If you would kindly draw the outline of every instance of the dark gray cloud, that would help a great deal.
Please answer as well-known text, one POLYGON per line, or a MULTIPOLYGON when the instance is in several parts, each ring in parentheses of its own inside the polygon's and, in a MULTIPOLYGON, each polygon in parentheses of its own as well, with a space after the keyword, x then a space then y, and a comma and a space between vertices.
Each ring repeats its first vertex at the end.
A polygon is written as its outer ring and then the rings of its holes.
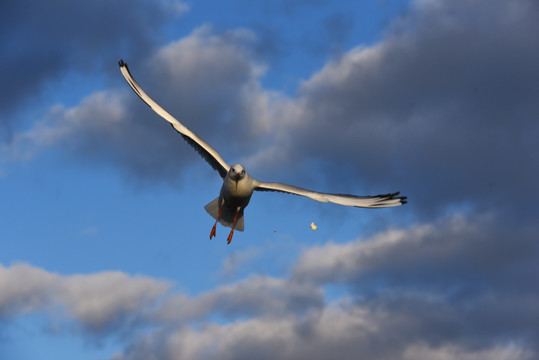
POLYGON ((343 55, 346 41, 351 34, 356 22, 355 14, 343 11, 327 15, 320 20, 320 25, 308 32, 305 32, 296 43, 296 47, 303 47, 315 57, 330 58, 337 58, 343 55))
POLYGON ((453 216, 405 229, 392 229, 346 243, 331 243, 305 249, 289 275, 282 278, 254 275, 195 296, 172 292, 170 284, 160 280, 114 272, 69 276, 64 276, 26 265, 0 267, 0 282, 4 285, 0 300, 0 311, 5 316, 14 317, 29 313, 58 314, 55 309, 64 308, 68 319, 54 319, 58 328, 65 329, 63 321, 75 320, 94 340, 127 333, 124 350, 112 358, 119 359, 219 358, 224 359, 274 358, 293 359, 428 359, 437 358, 526 360, 537 358, 539 335, 537 328, 539 291, 533 286, 538 270, 539 245, 534 240, 538 230, 535 223, 507 226, 500 218, 487 214, 481 216, 453 216), (339 297, 331 296, 337 286, 341 291, 339 297))
MULTIPOLYGON (((328 177, 338 172, 363 181, 358 186, 373 192, 400 186, 411 198, 410 207, 431 221, 406 230, 395 229, 347 244, 329 244, 303 252, 289 280, 293 283, 345 288, 347 296, 322 308, 314 306, 299 316, 266 317, 257 315, 226 324, 212 324, 199 330, 181 326, 152 334, 132 344, 120 358, 235 358, 271 357, 295 359, 337 358, 418 359, 447 358, 472 359, 531 359, 537 356, 539 337, 535 325, 539 319, 535 305, 539 294, 533 286, 538 268, 534 199, 538 198, 534 185, 538 174, 537 145, 533 138, 538 129, 537 83, 529 80, 537 77, 537 4, 527 1, 494 4, 480 1, 471 3, 417 2, 408 16, 395 23, 382 42, 372 47, 356 49, 330 64, 303 85, 297 97, 274 103, 269 113, 282 115, 270 124, 274 146, 265 147, 252 157, 274 165, 296 167, 299 161, 316 158, 320 172, 303 180, 314 182, 313 177, 328 177), (447 210, 458 209, 459 216, 439 216, 447 210)), ((337 186, 352 186, 342 179, 337 186)))
MULTIPOLYGON (((95 299, 114 276, 99 275, 86 293, 62 277, 31 269, 27 282, 17 283, 8 275, 24 268, 4 269, 6 289, 0 296, 1 313, 35 311, 60 302, 83 327, 98 334, 129 326, 151 329, 128 345, 118 359, 217 358, 350 359, 534 359, 539 341, 536 279, 539 251, 536 239, 538 156, 539 81, 538 6, 534 1, 480 2, 416 1, 407 16, 397 20, 379 44, 350 51, 321 69, 291 97, 263 89, 259 83, 263 69, 255 63, 257 41, 249 30, 219 32, 207 26, 158 50, 154 55, 127 60, 135 77, 152 97, 220 151, 228 161, 242 160, 241 153, 254 153, 245 159, 256 174, 267 179, 276 167, 295 169, 296 177, 271 180, 333 186, 322 190, 380 192, 400 189, 411 198, 406 210, 418 214, 421 224, 407 229, 392 229, 345 244, 330 244, 305 250, 287 278, 281 279, 256 276, 191 297, 183 294, 164 297, 166 286, 147 279, 141 282, 123 275, 118 283, 133 290, 95 299), (347 295, 331 301, 331 289, 337 287, 347 295), (48 290, 63 285, 60 298, 48 290), (150 299, 140 295, 151 290, 150 299)), ((28 132, 16 134, 7 151, 12 157, 27 158, 46 145, 59 148, 79 159, 112 165, 143 180, 176 181, 185 166, 200 159, 176 133, 125 87, 94 93, 74 107, 56 106, 28 132)))
MULTIPOLYGON (((250 61, 249 50, 253 34, 245 30, 215 33, 211 27, 205 26, 194 31, 191 35, 163 47, 150 59, 145 58, 129 62, 131 71, 147 92, 194 131, 220 150, 225 158, 253 145, 249 138, 263 131, 267 117, 257 115, 267 106, 268 96, 261 90, 257 79, 263 70, 250 61)), ((175 183, 185 172, 184 167, 191 162, 201 163, 199 157, 166 122, 154 113, 133 94, 123 79, 115 60, 114 67, 121 88, 93 93, 71 108, 59 105, 51 108, 46 116, 35 124, 29 131, 17 134, 4 148, 7 157, 31 158, 37 151, 49 146, 62 150, 60 154, 84 163, 102 163, 115 166, 127 172, 129 178, 145 181, 160 181, 175 183)))
POLYGON ((464 289, 479 288, 486 284, 497 286, 526 288, 528 278, 521 282, 522 272, 535 272, 537 266, 534 260, 539 252, 539 245, 532 239, 538 227, 532 222, 506 223, 501 216, 468 214, 441 218, 434 222, 408 230, 389 230, 364 243, 360 240, 346 245, 330 244, 308 250, 299 260, 295 270, 295 275, 304 281, 327 282, 340 282, 356 285, 361 289, 361 284, 379 283, 385 286, 408 286, 416 284, 420 287, 428 287, 433 290, 440 291, 451 289, 456 285, 464 289))
MULTIPOLYGON (((259 82, 265 69, 255 62, 258 42, 254 33, 247 30, 216 31, 209 26, 201 27, 188 36, 161 48, 152 57, 144 56, 127 62, 143 87, 164 107, 217 149, 228 162, 245 161, 260 178, 301 184, 333 192, 378 193, 400 190, 410 197, 409 209, 426 218, 439 215, 451 208, 493 209, 504 212, 511 221, 538 215, 532 199, 539 197, 534 183, 539 174, 538 146, 534 136, 538 131, 539 106, 537 101, 539 48, 535 35, 539 26, 535 19, 539 8, 534 1, 520 0, 515 2, 491 4, 483 1, 470 3, 416 2, 408 13, 394 22, 383 40, 373 46, 354 49, 328 64, 304 83, 294 97, 265 90, 259 82), (270 178, 277 166, 299 169, 294 178, 270 178)), ((174 132, 133 95, 120 99, 115 90, 98 103, 94 94, 74 108, 53 111, 45 122, 71 135, 62 137, 62 145, 73 149, 68 153, 82 155, 82 159, 111 164, 125 170, 137 179, 176 182, 186 164, 199 159, 174 132), (121 121, 108 121, 115 116, 104 112, 111 100, 122 113, 121 121)))
POLYGON ((76 2, 60 0, 50 2, 34 1, 18 1, 6 0, 0 6, 0 75, 4 88, 9 88, 3 94, 0 100, 0 120, 4 123, 12 121, 12 115, 17 108, 36 101, 48 82, 59 81, 67 72, 75 72, 87 76, 98 68, 101 73, 107 72, 108 64, 113 64, 120 55, 143 55, 159 43, 156 32, 164 23, 180 13, 182 9, 181 3, 167 0, 154 2, 109 1, 76 2))
POLYGON ((436 342, 477 343, 487 343, 492 339, 520 338, 533 344, 537 342, 539 335, 534 327, 539 315, 533 305, 539 296, 539 290, 530 285, 539 269, 536 259, 539 255, 539 246, 535 240, 535 235, 539 230, 533 222, 509 225, 503 222, 503 218, 492 216, 451 217, 404 231, 400 230, 391 230, 368 239, 359 239, 355 242, 346 244, 329 244, 307 250, 297 263, 294 278, 324 284, 341 284, 348 287, 357 298, 358 305, 387 310, 407 319, 398 330, 410 337, 413 333, 412 326, 417 326, 415 336, 436 346, 436 342))
MULTIPOLYGON (((207 321, 194 327, 181 323, 149 333, 135 341, 118 359, 218 358, 223 359, 275 358, 292 359, 434 359, 438 358, 481 359, 533 359, 538 353, 539 334, 536 329, 539 313, 536 308, 539 292, 531 284, 538 269, 536 262, 539 248, 532 240, 538 226, 507 230, 496 217, 448 217, 433 223, 402 230, 396 229, 344 244, 329 244, 305 250, 288 280, 255 278, 199 296, 196 301, 177 303, 176 313, 204 307, 204 312, 194 312, 207 318, 208 311, 233 316, 226 323, 207 321), (313 290, 337 284, 349 288, 347 295, 322 306, 317 301, 306 301, 313 290), (279 296, 283 292, 290 295, 299 290, 303 311, 284 311, 271 302, 282 301, 288 305, 295 303, 295 296, 279 296), (226 296, 227 292, 238 293, 238 297, 226 296), (206 301, 207 297, 215 298, 215 302, 206 301), (289 292, 295 286, 298 290, 289 292)), ((165 307, 165 318, 173 319, 174 309, 165 307)))
POLYGON ((523 0, 509 3, 471 2, 417 2, 413 11, 395 23, 382 42, 371 47, 355 49, 327 66, 302 85, 296 101, 301 110, 284 139, 279 139, 277 152, 288 155, 275 157, 282 167, 282 158, 289 159, 289 167, 304 159, 317 159, 323 172, 317 175, 324 176, 346 172, 350 179, 362 179, 354 188, 377 192, 400 189, 410 196, 410 207, 429 216, 452 205, 466 205, 507 210, 507 216, 518 213, 520 217, 537 213, 530 200, 539 196, 533 184, 538 175, 537 143, 533 138, 538 129, 539 106, 537 100, 539 71, 536 65, 539 61, 538 24, 535 20, 539 9, 536 2, 523 0))

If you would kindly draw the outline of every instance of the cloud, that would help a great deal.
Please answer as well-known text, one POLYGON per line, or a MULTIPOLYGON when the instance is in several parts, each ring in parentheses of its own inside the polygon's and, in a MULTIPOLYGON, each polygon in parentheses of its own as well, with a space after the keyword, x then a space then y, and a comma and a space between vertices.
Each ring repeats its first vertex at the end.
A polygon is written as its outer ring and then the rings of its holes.
MULTIPOLYGON (((256 62, 257 34, 245 29, 218 31, 207 25, 178 40, 156 49, 152 56, 129 61, 131 69, 143 87, 164 107, 219 151, 230 162, 245 162, 255 176, 265 179, 299 184, 324 191, 372 194, 400 190, 411 198, 407 209, 429 220, 453 208, 496 209, 515 221, 520 217, 533 218, 538 212, 529 199, 539 196, 534 185, 539 173, 537 143, 533 136, 538 130, 537 82, 528 80, 538 76, 539 48, 533 35, 539 31, 534 15, 538 6, 532 1, 520 0, 511 3, 469 2, 462 3, 415 1, 407 15, 394 20, 383 40, 371 46, 356 48, 331 61, 301 85, 294 97, 264 89, 259 82, 265 71, 264 65, 256 62), (295 168, 287 178, 275 178, 275 168, 295 168)), ((24 156, 40 151, 44 145, 66 148, 81 161, 113 166, 122 170, 130 179, 177 183, 185 167, 201 161, 171 128, 143 105, 123 84, 123 88, 92 93, 74 107, 56 106, 29 131, 14 134, 11 142, 3 146, 5 157, 24 156)))
POLYGON ((456 215, 408 228, 386 230, 370 236, 339 244, 330 243, 304 249, 288 275, 278 278, 254 274, 196 295, 177 292, 169 282, 141 276, 131 276, 121 272, 106 272, 84 275, 60 275, 28 265, 21 264, 0 268, 0 281, 3 291, 0 297, 0 313, 7 319, 37 311, 53 315, 60 307, 66 316, 61 321, 73 320, 93 338, 104 339, 114 334, 130 333, 121 340, 124 347, 113 359, 213 358, 230 359, 277 357, 286 359, 361 358, 369 359, 454 358, 477 359, 487 355, 497 359, 531 359, 537 356, 539 335, 537 331, 539 291, 531 285, 539 269, 536 261, 539 249, 535 241, 537 224, 509 227, 492 214, 465 217, 456 215), (339 288, 338 296, 331 295, 334 288, 339 288))
POLYGON ((539 248, 533 241, 537 225, 522 231, 517 228, 505 229, 498 219, 486 214, 482 217, 448 217, 437 222, 404 229, 394 229, 346 243, 307 248, 300 256, 289 277, 282 279, 254 276, 194 297, 172 297, 159 312, 161 321, 172 321, 165 327, 159 327, 136 340, 114 359, 208 358, 233 359, 253 358, 314 359, 371 359, 453 358, 476 359, 487 356, 497 359, 533 359, 537 354, 538 333, 535 325, 539 319, 535 306, 539 294, 530 284, 538 270, 536 260, 539 248), (345 290, 343 295, 332 301, 320 301, 321 291, 329 286, 338 286, 345 290))
POLYGON ((328 307, 304 323, 280 319, 257 319, 232 323, 224 325, 213 324, 200 330, 180 328, 165 334, 157 333, 144 338, 130 346, 125 353, 116 355, 113 360, 126 359, 134 360, 143 359, 166 359, 170 358, 197 359, 203 358, 210 359, 270 359, 274 358, 287 359, 404 359, 475 359, 488 358, 504 360, 517 359, 524 360, 533 358, 534 353, 517 343, 510 343, 476 348, 456 345, 440 347, 427 345, 418 340, 418 344, 407 345, 400 342, 396 333, 389 327, 379 327, 375 325, 379 318, 396 314, 372 314, 369 310, 360 308, 348 309, 328 307), (309 327, 309 331, 304 333, 304 327, 309 327))
POLYGON ((242 268, 246 263, 248 263, 260 255, 261 251, 262 250, 258 249, 251 248, 246 250, 233 253, 225 258, 223 262, 223 266, 221 278, 226 279, 233 277, 237 272, 241 264, 242 268))
POLYGON ((167 334, 159 334, 142 339, 127 350, 123 356, 117 359, 173 358, 198 359, 196 358, 246 359, 255 357, 261 359, 279 358, 286 359, 304 359, 309 358, 316 359, 329 357, 339 359, 346 353, 353 354, 350 350, 358 350, 360 344, 353 345, 351 339, 357 340, 359 335, 371 329, 362 329, 366 321, 363 314, 359 311, 350 313, 336 309, 326 308, 320 313, 314 314, 303 323, 297 322, 291 319, 278 319, 270 318, 252 319, 245 321, 238 321, 224 325, 214 324, 209 325, 200 330, 180 328, 174 330, 167 334), (353 349, 342 348, 348 345, 353 349), (306 332, 307 327, 311 328, 306 332))
POLYGON ((27 264, 17 264, 9 267, 0 266, 0 283, 2 287, 2 293, 0 297, 0 315, 7 319, 33 312, 52 312, 58 306, 62 308, 70 318, 74 319, 87 331, 98 334, 105 332, 111 327, 119 331, 126 330, 126 326, 144 313, 144 309, 150 309, 155 300, 161 297, 169 290, 170 286, 168 282, 153 279, 141 276, 131 276, 121 272, 105 272, 87 275, 80 275, 64 276, 46 271, 27 264))
POLYGON ((470 360, 491 359, 495 360, 510 359, 520 359, 524 360, 533 358, 533 354, 523 349, 517 344, 510 344, 510 343, 505 346, 496 346, 486 350, 474 351, 468 351, 455 347, 446 347, 439 349, 435 349, 424 346, 415 346, 408 348, 403 356, 403 360, 448 360, 453 359, 470 360))
POLYGON ((162 0, 150 3, 142 1, 117 1, 113 3, 101 0, 84 3, 85 4, 62 0, 46 3, 34 0, 23 3, 12 1, 2 2, 0 14, 0 33, 2 37, 0 48, 0 77, 9 87, 0 100, 0 121, 7 132, 11 128, 5 123, 13 123, 18 118, 13 116, 17 108, 39 100, 42 92, 70 72, 80 73, 86 76, 96 68, 101 68, 100 72, 112 67, 102 65, 101 61, 108 63, 117 62, 118 53, 140 55, 152 49, 157 38, 154 29, 159 29, 163 24, 189 9, 185 4, 176 0, 162 0), (100 54, 99 60, 94 56, 100 54))
POLYGON ((536 318, 539 314, 532 309, 532 302, 539 294, 536 289, 529 287, 530 275, 539 271, 535 259, 539 251, 539 247, 533 239, 538 227, 530 223, 514 225, 503 224, 503 218, 492 216, 464 216, 457 215, 407 229, 390 229, 368 238, 360 238, 353 242, 341 244, 329 243, 322 246, 308 248, 299 258, 294 268, 292 280, 323 285, 338 285, 347 287, 351 293, 376 307, 389 307, 393 311, 402 312, 401 316, 407 312, 434 328, 454 327, 452 334, 437 334, 440 338, 447 339, 454 335, 464 336, 470 331, 470 337, 497 336, 491 332, 503 332, 515 325, 524 333, 532 333, 527 317, 536 318), (440 310, 457 314, 438 316, 440 310), (452 324, 441 326, 439 321, 447 321, 452 324), (476 325, 472 328, 467 328, 470 321, 476 325))
POLYGON ((30 130, 15 135, 10 143, 3 146, 3 153, 8 157, 14 160, 23 160, 27 161, 33 158, 37 152, 52 146, 66 147, 80 139, 84 144, 81 148, 86 148, 91 142, 97 142, 96 138, 106 133, 110 137, 116 136, 127 117, 125 109, 122 105, 123 99, 121 95, 112 91, 96 92, 84 99, 78 107, 67 109, 61 105, 57 105, 51 108, 45 119, 36 122, 30 130))
POLYGON ((155 314, 156 318, 168 321, 174 319, 180 323, 193 320, 206 320, 211 316, 217 315, 225 319, 232 320, 239 317, 263 317, 280 318, 289 316, 293 314, 298 315, 323 306, 324 302, 324 295, 321 289, 308 283, 301 283, 258 275, 253 275, 235 283, 221 286, 211 291, 192 297, 181 295, 169 298, 155 314))
POLYGON ((5 317, 33 311, 37 309, 42 308, 50 303, 51 298, 55 291, 54 286, 58 280, 58 276, 28 265, 20 264, 7 268, 0 265, 0 283, 3 290, 0 296, 0 314, 5 317))
MULTIPOLYGON (((75 321, 86 334, 105 338, 116 332, 132 331, 115 359, 209 358, 370 359, 462 358, 531 359, 538 355, 539 292, 534 285, 538 268, 536 181, 539 174, 536 136, 538 132, 537 75, 539 59, 537 5, 534 1, 479 2, 415 1, 407 15, 395 20, 380 43, 351 50, 332 60, 300 86, 293 96, 266 90, 259 83, 266 67, 256 62, 257 34, 245 29, 219 31, 206 25, 169 44, 152 47, 146 30, 166 18, 159 6, 155 18, 128 8, 124 26, 114 34, 110 44, 118 44, 131 26, 129 45, 140 35, 150 54, 127 60, 138 81, 155 99, 229 159, 239 159, 270 180, 327 185, 329 191, 380 192, 400 189, 411 199, 406 209, 418 215, 417 225, 406 228, 394 227, 354 240, 305 248, 288 274, 281 278, 255 274, 196 295, 179 292, 167 281, 113 271, 83 275, 62 275, 22 263, 0 268, 0 316, 7 320, 39 311, 52 317, 60 307, 65 322, 75 321), (295 168, 294 178, 269 179, 276 169, 295 168)), ((93 92, 75 105, 57 104, 26 131, 16 131, 1 149, 3 157, 26 162, 47 148, 77 162, 111 165, 129 176, 144 181, 178 182, 185 168, 201 161, 166 123, 153 113, 122 82, 122 87, 93 92)), ((32 91, 26 77, 14 87, 10 103, 26 101, 67 65, 86 63, 84 51, 73 59, 45 38, 42 46, 52 45, 51 52, 35 69, 28 65, 37 86, 32 91)), ((24 49, 3 60, 10 66, 39 57, 44 49, 24 49)), ((247 252, 231 257, 222 265, 229 273, 256 254, 247 252)), ((103 33, 87 39, 93 52, 118 53, 103 42, 103 33)), ((349 34, 346 28, 329 30, 340 42, 349 34)), ((10 12, 23 10, 9 3, 10 12)), ((60 32, 60 27, 52 26, 47 31, 60 32)), ((68 41, 65 48, 78 45, 68 41)), ((117 68, 112 76, 121 78, 117 68)))
POLYGON ((204 26, 194 30, 190 35, 160 49, 150 61, 149 67, 153 74, 148 77, 148 88, 155 89, 156 96, 173 112, 190 124, 194 131, 202 133, 205 129, 211 139, 228 139, 234 135, 238 140, 232 142, 225 140, 219 142, 233 148, 239 144, 248 143, 249 136, 255 136, 266 130, 268 121, 265 110, 270 100, 271 92, 267 92, 262 89, 259 80, 265 70, 264 66, 253 61, 253 48, 256 42, 256 35, 249 30, 241 29, 230 31, 218 32, 210 26, 204 26), (171 78, 174 81, 163 81, 171 78), (222 131, 216 132, 216 127, 222 131))
MULTIPOLYGON (((250 148, 249 137, 266 132, 269 119, 265 114, 272 95, 261 90, 258 80, 264 69, 250 61, 248 45, 253 35, 244 29, 216 34, 210 26, 204 26, 185 37, 162 48, 143 66, 130 68, 144 88, 168 110, 217 147, 223 150, 223 154, 237 154, 240 148, 250 148)), ((3 145, 2 150, 4 157, 14 160, 28 160, 47 148, 61 148, 64 155, 79 162, 108 164, 123 170, 132 178, 149 181, 176 182, 185 173, 182 169, 193 161, 199 163, 200 159, 164 121, 151 111, 123 83, 123 88, 96 92, 84 98, 77 106, 69 107, 59 104, 50 108, 46 116, 27 131, 15 134, 10 142, 3 145)), ((118 69, 116 77, 122 77, 118 69)))
POLYGON ((530 232, 492 226, 494 216, 463 215, 455 215, 439 219, 435 222, 406 229, 390 229, 365 239, 361 238, 354 242, 345 244, 330 243, 309 249, 303 253, 296 265, 294 272, 295 276, 306 280, 318 282, 345 282, 356 281, 361 284, 371 275, 382 278, 386 275, 397 283, 404 283, 408 277, 417 281, 430 279, 442 287, 448 285, 443 282, 443 276, 449 276, 453 280, 461 280, 461 273, 455 272, 455 266, 463 271, 463 267, 481 263, 477 268, 466 269, 478 276, 479 268, 487 274, 496 270, 500 271, 508 263, 514 261, 512 254, 516 252, 520 261, 530 249, 529 238, 530 232), (437 268, 435 281, 427 270, 437 268), (484 256, 485 247, 489 248, 488 257, 484 256), (460 259, 461 266, 454 263, 455 259, 460 259))
POLYGON ((539 60, 537 37, 530 35, 539 31, 535 16, 538 5, 534 2, 525 0, 510 3, 470 2, 415 2, 409 14, 395 21, 382 41, 371 46, 355 48, 336 60, 330 62, 303 84, 294 100, 296 107, 295 120, 287 123, 286 133, 278 131, 272 145, 259 150, 276 158, 268 167, 291 167, 308 159, 315 159, 322 171, 316 174, 335 187, 334 173, 339 173, 343 189, 368 193, 395 190, 403 191, 411 198, 409 206, 424 216, 439 214, 450 205, 507 210, 508 217, 514 211, 523 217, 536 211, 528 205, 530 197, 538 197, 533 185, 538 175, 537 160, 537 145, 530 135, 537 132, 538 106, 533 94, 538 93, 537 83, 528 79, 538 77, 536 64, 539 60))
POLYGON ((100 332, 112 328, 116 331, 121 329, 143 315, 149 308, 170 289, 170 283, 140 276, 130 276, 121 272, 106 272, 88 275, 74 275, 63 279, 60 289, 60 303, 65 305, 70 314, 82 324, 86 329, 96 332, 100 332))

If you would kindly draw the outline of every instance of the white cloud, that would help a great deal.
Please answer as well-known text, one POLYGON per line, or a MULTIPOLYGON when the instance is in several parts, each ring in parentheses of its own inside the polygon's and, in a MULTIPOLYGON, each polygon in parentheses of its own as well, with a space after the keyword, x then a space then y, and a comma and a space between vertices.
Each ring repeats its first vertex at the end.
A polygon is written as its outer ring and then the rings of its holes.
MULTIPOLYGON (((475 358, 527 359, 537 355, 537 289, 531 286, 538 272, 536 234, 536 184, 537 83, 528 80, 537 70, 537 30, 533 1, 491 2, 418 1, 410 15, 398 21, 378 45, 353 49, 327 65, 303 84, 295 98, 263 89, 259 81, 264 69, 249 51, 253 33, 243 30, 219 33, 208 26, 198 29, 188 36, 163 47, 142 66, 130 68, 145 89, 165 107, 227 156, 249 153, 245 160, 255 167, 263 161, 269 169, 314 160, 325 165, 316 174, 336 186, 360 179, 360 188, 385 190, 402 185, 411 201, 407 206, 433 220, 407 229, 392 229, 347 243, 333 243, 305 249, 289 276, 280 279, 257 274, 194 296, 172 292, 169 282, 118 272, 65 276, 22 264, 0 268, 0 313, 6 317, 59 307, 88 330, 106 337, 107 330, 139 326, 150 331, 134 340, 118 358, 132 359, 191 358, 354 358, 400 359, 421 358, 475 358), (469 203, 471 211, 464 216, 438 217, 437 210, 469 203), (335 284, 343 288, 347 297, 325 304, 324 287, 335 284), (491 216, 477 216, 477 208, 490 210, 491 216)), ((45 147, 61 147, 83 159, 94 159, 151 180, 175 179, 185 164, 196 158, 176 134, 140 101, 126 89, 94 93, 72 108, 58 106, 28 131, 17 134, 1 151, 13 158, 29 159, 45 147)), ((231 272, 249 253, 223 264, 231 272)))
POLYGON ((469 349, 463 349, 455 346, 451 346, 439 348, 433 348, 419 344, 411 346, 404 351, 403 360, 451 360, 455 359, 464 360, 481 360, 485 359, 494 360, 533 360, 534 354, 518 344, 510 343, 509 344, 496 346, 486 349, 477 350, 469 349))
POLYGON ((163 3, 163 7, 171 12, 176 16, 182 15, 190 10, 190 5, 180 0, 163 0, 162 3, 163 3))
POLYGON ((243 251, 235 252, 226 257, 223 261, 221 277, 225 279, 233 277, 238 271, 240 266, 243 267, 257 257, 260 253, 261 249, 250 248, 243 251))
POLYGON ((170 283, 141 276, 131 276, 121 272, 104 272, 95 274, 64 276, 46 271, 26 264, 17 264, 9 267, 0 266, 0 285, 2 289, 0 296, 0 313, 9 318, 23 313, 36 312, 46 312, 56 307, 62 308, 85 328, 97 332, 105 330, 107 326, 114 325, 119 327, 123 325, 122 321, 138 315, 146 308, 150 308, 155 300, 166 294, 170 287, 170 283))
POLYGON ((117 360, 160 359, 176 358, 187 359, 276 359, 393 359, 397 360, 424 359, 468 359, 527 360, 533 358, 534 352, 518 343, 504 342, 494 345, 486 344, 479 347, 467 346, 465 339, 461 344, 448 342, 444 345, 430 344, 419 334, 414 334, 413 324, 410 336, 403 327, 401 314, 371 307, 355 306, 341 306, 332 303, 320 311, 310 313, 302 319, 292 317, 284 318, 256 318, 221 324, 213 323, 197 328, 181 327, 167 331, 160 331, 147 335, 131 345, 123 354, 119 354, 113 358, 117 360))
POLYGON ((450 217, 406 229, 393 229, 343 244, 329 243, 323 246, 306 248, 289 274, 281 278, 253 275, 194 296, 173 290, 169 282, 120 272, 106 272, 84 275, 61 275, 23 264, 0 268, 0 314, 9 318, 32 312, 56 314, 58 308, 63 309, 64 321, 73 320, 94 337, 101 338, 128 331, 124 350, 115 355, 114 359, 212 358, 229 359, 272 358, 295 359, 351 358, 382 359, 460 358, 473 360, 486 356, 502 360, 510 359, 527 360, 536 356, 537 320, 536 304, 539 294, 529 283, 537 271, 536 256, 539 249, 533 241, 537 226, 507 230, 498 217, 491 216, 450 217), (341 287, 343 296, 329 303, 325 291, 327 285, 341 287))
POLYGON ((155 300, 160 298, 170 289, 170 283, 140 276, 130 276, 121 272, 104 272, 88 275, 75 275, 64 278, 60 286, 60 297, 58 301, 66 307, 73 317, 92 330, 100 330, 120 319, 141 315, 151 307, 155 300))
POLYGON ((125 105, 125 94, 114 91, 104 91, 94 93, 83 99, 79 106, 67 109, 61 105, 56 105, 51 108, 45 118, 36 122, 29 130, 14 135, 13 139, 2 146, 2 154, 5 159, 24 161, 31 160, 37 153, 53 146, 72 145, 81 139, 85 139, 87 143, 95 140, 96 137, 116 137, 128 127, 125 105))
MULTIPOLYGON (((425 256, 435 256, 440 253, 444 253, 453 245, 441 242, 439 238, 440 227, 431 224, 405 229, 389 229, 370 238, 360 238, 353 242, 341 244, 329 243, 320 246, 307 249, 299 258, 294 270, 294 276, 307 280, 313 280, 325 282, 338 281, 347 281, 352 277, 360 275, 363 271, 370 271, 374 268, 384 269, 389 265, 393 266, 402 262, 410 263, 425 256), (397 252, 399 259, 394 259, 397 252)), ((446 234, 464 234, 459 232, 461 226, 470 225, 463 219, 458 216, 441 225, 446 234)), ((454 241, 452 236, 442 239, 449 242, 454 241)))
POLYGON ((337 359, 346 358, 352 349, 345 347, 359 348, 358 339, 365 335, 377 331, 368 324, 365 311, 345 311, 336 308, 328 307, 320 312, 310 313, 302 321, 293 317, 283 318, 257 318, 225 324, 210 324, 198 330, 193 328, 180 328, 167 333, 157 333, 143 339, 129 348, 121 359, 170 358, 195 359, 205 358, 236 359, 247 359, 251 358, 266 359, 278 358, 283 359, 315 359, 331 357, 337 359))
POLYGON ((166 109, 177 110, 177 116, 191 126, 202 126, 206 129, 215 129, 216 126, 220 126, 225 135, 234 134, 243 138, 259 135, 267 130, 270 119, 268 112, 270 107, 280 95, 263 89, 258 79, 265 74, 265 66, 254 61, 251 49, 255 39, 254 33, 246 29, 239 29, 218 33, 210 26, 206 25, 194 30, 189 36, 180 39, 160 49, 150 60, 152 71, 154 76, 149 85, 161 93, 163 101, 174 99, 166 109), (174 79, 174 81, 158 81, 154 79, 174 79), (208 120, 194 122, 202 116, 208 120), (227 127, 235 127, 235 131, 229 131, 227 127), (178 102, 180 106, 173 106, 178 102))
POLYGON ((169 321, 173 319, 177 321, 203 320, 213 315, 217 315, 227 319, 232 319, 243 316, 252 317, 285 317, 295 313, 301 313, 305 310, 316 308, 323 305, 323 291, 319 288, 306 283, 300 283, 264 276, 252 276, 234 283, 222 286, 194 297, 190 297, 183 295, 173 296, 163 303, 162 307, 156 311, 155 316, 162 321, 169 321))
POLYGON ((59 278, 56 274, 52 274, 46 271, 24 264, 17 264, 10 267, 5 267, 0 264, 0 287, 2 290, 0 293, 0 313, 5 316, 14 316, 22 313, 34 311, 49 306, 51 302, 51 298, 56 291, 59 278))
MULTIPOLYGON (((204 26, 195 30, 190 35, 162 47, 142 67, 130 62, 132 72, 146 91, 171 113, 221 151, 223 155, 239 154, 239 150, 255 146, 257 138, 268 132, 271 117, 269 113, 271 107, 281 102, 282 95, 262 89, 258 79, 264 74, 264 66, 254 62, 249 49, 253 40, 253 33, 244 29, 218 33, 209 26, 204 26)), ((14 134, 10 141, 0 148, 3 159, 14 161, 27 161, 32 159, 40 152, 49 148, 62 149, 61 153, 68 158, 111 164, 141 179, 174 182, 184 173, 180 170, 189 162, 199 161, 198 155, 161 119, 144 105, 128 88, 127 84, 122 83, 122 88, 92 93, 75 106, 68 108, 60 104, 51 107, 44 118, 36 121, 29 130, 14 134)), ((120 82, 121 76, 119 70, 116 75, 120 82)))

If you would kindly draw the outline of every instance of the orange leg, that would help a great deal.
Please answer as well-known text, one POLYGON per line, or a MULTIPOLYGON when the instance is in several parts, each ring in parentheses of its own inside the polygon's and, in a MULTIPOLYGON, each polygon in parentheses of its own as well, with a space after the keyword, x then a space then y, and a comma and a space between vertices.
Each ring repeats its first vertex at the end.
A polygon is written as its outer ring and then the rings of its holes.
POLYGON ((224 200, 223 200, 221 205, 219 209, 218 215, 215 223, 211 231, 210 236, 210 241, 216 234, 216 226, 221 216, 222 211, 224 204, 224 200))
POLYGON ((240 212, 241 208, 239 207, 238 206, 233 222, 232 229, 229 235, 227 240, 227 244, 230 244, 232 239, 235 227, 239 212, 240 212))

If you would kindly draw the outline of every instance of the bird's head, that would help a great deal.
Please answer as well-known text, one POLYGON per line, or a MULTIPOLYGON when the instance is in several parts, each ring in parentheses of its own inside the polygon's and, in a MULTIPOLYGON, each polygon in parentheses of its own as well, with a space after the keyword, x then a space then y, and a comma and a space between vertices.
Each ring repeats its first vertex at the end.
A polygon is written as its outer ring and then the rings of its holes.
POLYGON ((229 177, 233 180, 238 181, 242 179, 246 176, 246 172, 244 168, 241 164, 235 164, 233 165, 232 165, 229 171, 229 177))

